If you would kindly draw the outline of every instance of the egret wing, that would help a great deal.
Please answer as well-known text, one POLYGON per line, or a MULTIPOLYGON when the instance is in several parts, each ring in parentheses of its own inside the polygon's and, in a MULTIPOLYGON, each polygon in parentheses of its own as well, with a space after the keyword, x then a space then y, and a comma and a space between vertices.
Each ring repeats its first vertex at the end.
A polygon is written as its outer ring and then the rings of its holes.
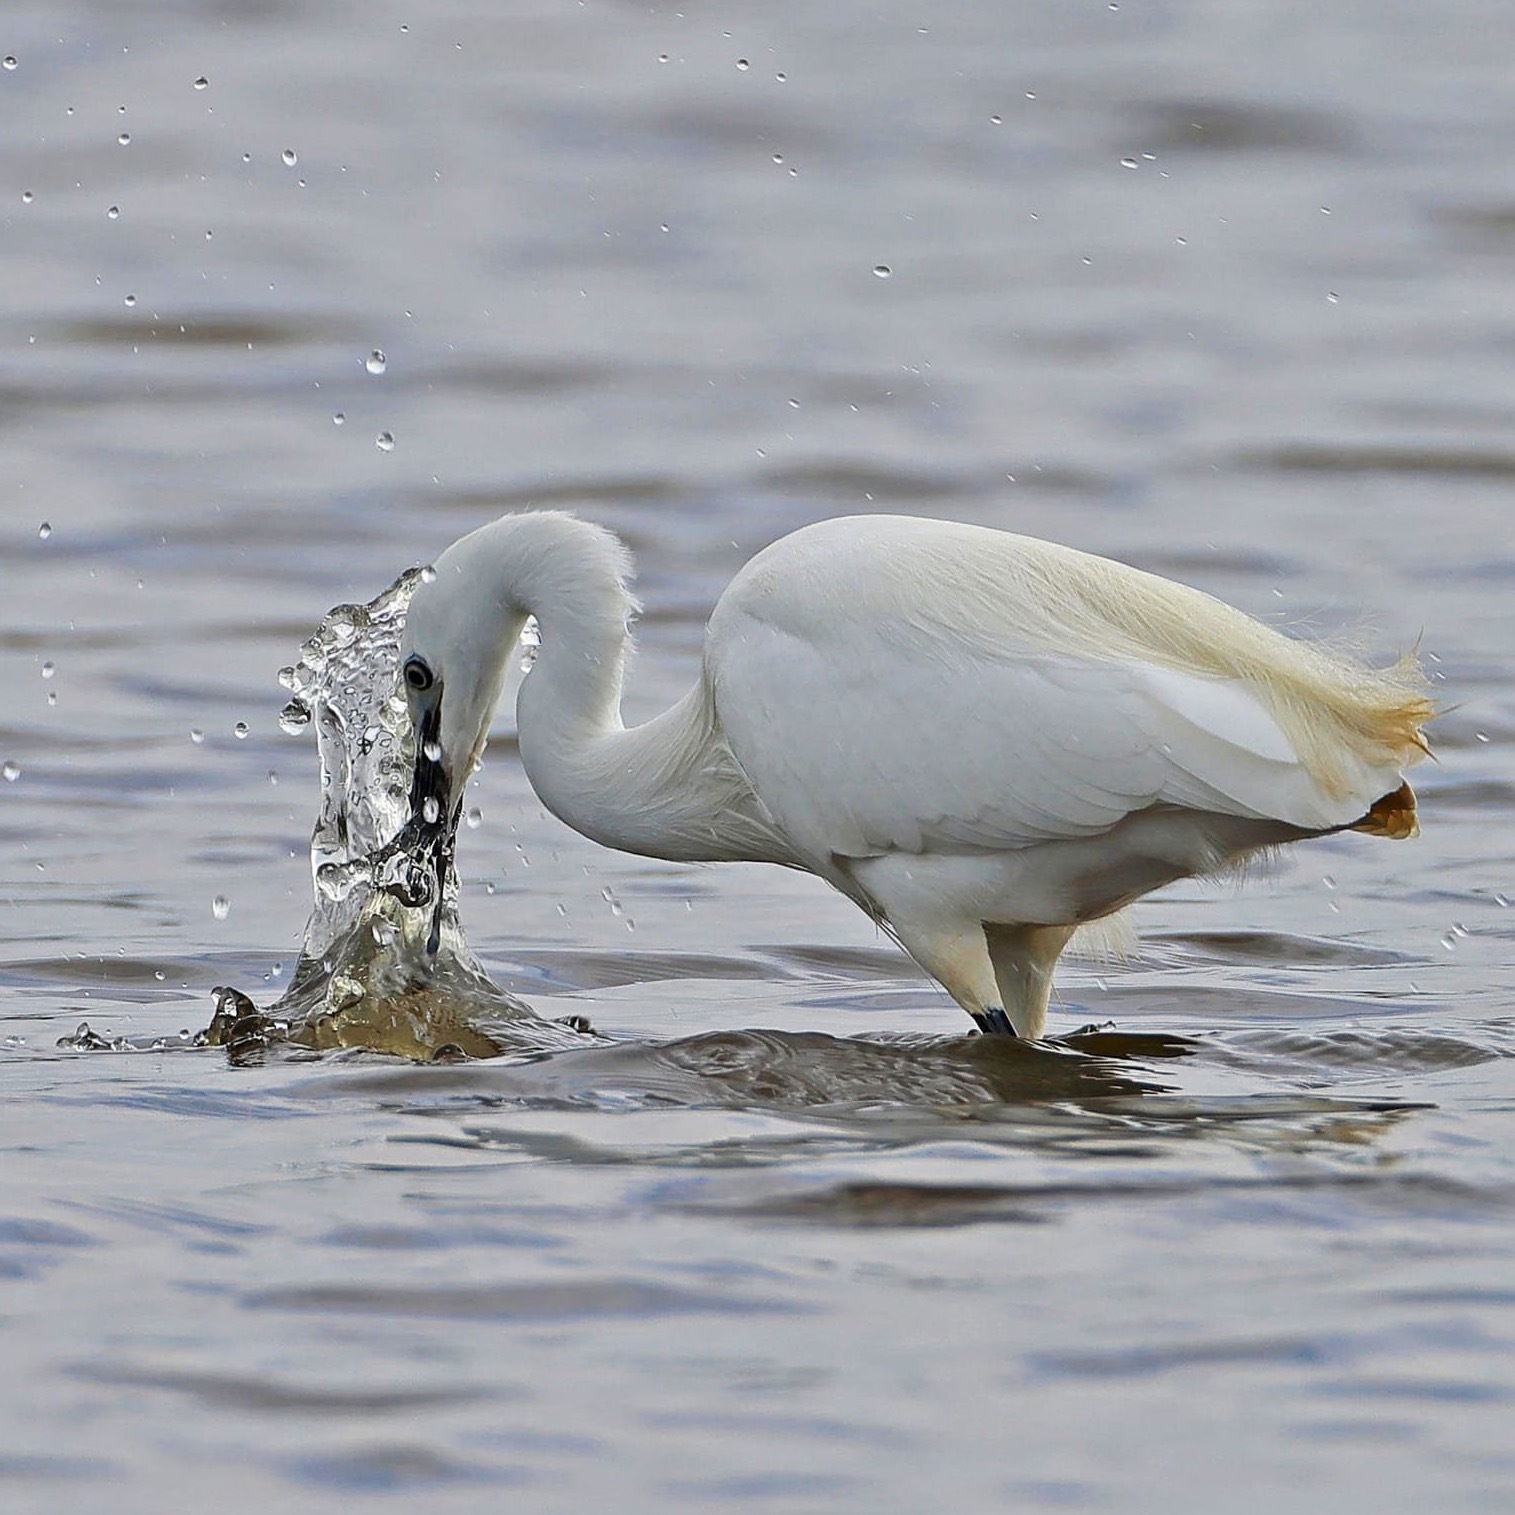
POLYGON ((787 836, 813 856, 866 856, 885 851, 991 851, 1100 834, 1133 812, 1158 804, 1281 820, 1312 830, 1349 823, 1377 796, 1328 799, 1310 778, 1272 716, 1243 685, 1145 664, 985 650, 916 628, 904 637, 839 614, 822 638, 796 633, 744 608, 729 607, 706 651, 722 731, 749 781, 787 836))

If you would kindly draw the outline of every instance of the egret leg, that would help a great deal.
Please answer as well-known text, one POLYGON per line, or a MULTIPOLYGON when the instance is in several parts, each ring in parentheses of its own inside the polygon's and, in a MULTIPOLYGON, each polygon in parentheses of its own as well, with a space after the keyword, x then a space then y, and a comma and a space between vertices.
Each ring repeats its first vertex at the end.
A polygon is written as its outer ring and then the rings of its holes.
POLYGON ((976 922, 970 930, 928 929, 917 919, 904 926, 892 917, 889 923, 897 939, 923 969, 942 984, 957 1003, 971 1016, 981 1031, 1014 1034, 1014 1029, 998 1002, 998 991, 983 932, 976 922))
POLYGON ((885 922, 897 941, 925 971, 937 980, 985 1033, 1016 1035, 1016 1023, 1005 1012, 985 933, 977 911, 966 911, 950 886, 944 888, 940 872, 930 861, 896 853, 853 861, 847 870, 856 887, 848 891, 860 905, 885 922))
POLYGON ((1027 1039, 1038 1040, 1044 1035, 1054 965, 1075 928, 1071 926, 1008 925, 984 922, 983 932, 1002 1004, 1016 1034, 1027 1039))

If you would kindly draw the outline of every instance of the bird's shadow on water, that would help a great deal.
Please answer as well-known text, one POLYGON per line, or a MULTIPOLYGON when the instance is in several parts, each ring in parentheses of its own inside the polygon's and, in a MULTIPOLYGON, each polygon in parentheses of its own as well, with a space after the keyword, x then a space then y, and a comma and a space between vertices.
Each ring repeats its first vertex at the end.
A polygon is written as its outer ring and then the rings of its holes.
POLYGON ((325 1005, 305 1017, 288 1014, 286 1001, 262 1010, 240 991, 225 987, 215 990, 215 1010, 205 1030, 176 1040, 103 1035, 84 1024, 57 1044, 70 1051, 123 1053, 220 1049, 234 1067, 325 1062, 343 1071, 342 1085, 442 1091, 471 1087, 499 1099, 535 1104, 741 1107, 791 1110, 827 1106, 958 1107, 1135 1097, 1174 1090, 1159 1068, 1194 1055, 1202 1044, 1181 1036, 1093 1028, 1039 1043, 977 1033, 943 1037, 908 1033, 843 1036, 817 1031, 750 1029, 707 1031, 664 1041, 604 1037, 582 1015, 545 1020, 514 999, 509 1019, 480 1014, 481 1005, 435 994, 366 999, 336 1015, 325 1005))
MULTIPOLYGON (((492 1022, 478 1055, 469 1056, 456 1039, 465 1008, 449 1004, 435 1027, 421 1023, 415 1002, 364 1004, 354 1021, 311 1029, 259 1010, 237 991, 222 990, 214 1034, 177 1042, 64 1038, 63 1044, 87 1052, 219 1047, 235 1066, 309 1066, 283 1093, 299 1105, 352 1100, 426 1123, 388 1136, 392 1151, 411 1145, 522 1153, 547 1161, 745 1169, 825 1153, 923 1151, 945 1141, 1053 1157, 1151 1161, 1199 1142, 1245 1155, 1335 1153, 1352 1165, 1420 1105, 1393 1098, 1335 1095, 1320 1085, 1301 1093, 1296 1066, 1283 1081, 1266 1077, 1271 1054, 1229 1056, 1230 1039, 1093 1028, 1038 1043, 985 1034, 837 1036, 818 1031, 754 1029, 708 1031, 665 1041, 603 1037, 576 1016, 572 1024, 540 1019, 519 1004, 512 1019, 492 1022), (647 1148, 645 1126, 613 1124, 628 1135, 587 1143, 575 1129, 578 1117, 689 1112, 701 1123, 695 1138, 682 1123, 647 1148), (1201 1093, 1185 1068, 1247 1068, 1262 1084, 1227 1094, 1201 1093)), ((850 1225, 947 1225, 982 1219, 1035 1219, 1020 1188, 946 1185, 863 1176, 819 1188, 727 1197, 758 1219, 850 1225)), ((380 1166, 409 1166, 398 1154, 380 1166)))
POLYGON ((619 1041, 522 1061, 331 1068, 286 1092, 303 1101, 356 1100, 410 1118, 374 1160, 385 1170, 434 1167, 439 1147, 451 1153, 443 1162, 529 1158, 538 1162, 679 1170, 685 1177, 657 1203, 775 1223, 884 1227, 1047 1221, 1065 1203, 1229 1186, 1245 1188, 1359 1182, 1362 1156, 1419 1107, 1403 1101, 1280 1091, 1201 1096, 1180 1091, 1171 1073, 1202 1046, 1184 1037, 1104 1031, 1036 1044, 995 1036, 861 1038, 771 1030, 726 1030, 661 1042, 619 1041), (1081 1163, 1078 1177, 1047 1169, 961 1168, 966 1143, 977 1155, 1081 1163), (1170 1161, 1196 1144, 1239 1157, 1216 1172, 1170 1161), (1273 1156, 1287 1156, 1290 1171, 1260 1177, 1252 1164, 1273 1156), (890 1168, 891 1155, 927 1162, 928 1170, 908 1173, 890 1168), (1105 1165, 1091 1184, 1088 1164, 1105 1165), (1308 1153, 1325 1163, 1297 1166, 1308 1153))
POLYGON ((338 1018, 328 1013, 299 1022, 259 1009, 239 991, 221 988, 214 1017, 198 1044, 224 1047, 232 1065, 354 1054, 484 1071, 497 1091, 535 1102, 593 1103, 606 1096, 652 1104, 795 1108, 831 1105, 961 1106, 1143 1095, 1173 1088, 1147 1065, 1190 1057, 1200 1045, 1188 1038, 1090 1028, 1060 1039, 1035 1042, 975 1033, 951 1037, 914 1035, 838 1036, 818 1031, 724 1030, 698 1033, 663 1042, 606 1038, 579 1015, 550 1021, 517 1013, 507 1021, 469 1014, 478 1007, 430 998, 365 1004, 338 1018))
POLYGON ((723 1105, 778 1110, 832 1106, 956 1109, 1031 1102, 1086 1100, 1156 1093, 1171 1088, 1137 1058, 1182 1058, 1190 1050, 1174 1037, 1116 1038, 1130 1045, 1119 1049, 1108 1042, 1098 1053, 1063 1042, 1023 1042, 1007 1037, 972 1034, 955 1037, 910 1036, 842 1037, 821 1032, 746 1029, 705 1032, 662 1043, 621 1043, 559 1056, 526 1072, 555 1083, 560 1096, 598 1087, 640 1092, 645 1099, 666 1103, 723 1105))
POLYGON ((457 1113, 459 1109, 584 1110, 729 1110, 840 1122, 873 1139, 908 1143, 970 1126, 1013 1142, 1064 1146, 1069 1137, 1158 1131, 1181 1136, 1245 1122, 1303 1128, 1334 1124, 1331 1140, 1368 1140, 1400 1114, 1421 1107, 1399 1100, 1274 1091, 1216 1096, 1186 1095, 1176 1075, 1180 1064, 1203 1053, 1205 1043, 1181 1036, 1102 1029, 1039 1042, 975 1033, 950 1037, 904 1034, 843 1037, 817 1031, 746 1029, 704 1032, 667 1041, 603 1040, 571 1050, 512 1058, 454 1061, 447 1066, 350 1064, 304 1086, 311 1097, 356 1095, 416 1113, 457 1113))

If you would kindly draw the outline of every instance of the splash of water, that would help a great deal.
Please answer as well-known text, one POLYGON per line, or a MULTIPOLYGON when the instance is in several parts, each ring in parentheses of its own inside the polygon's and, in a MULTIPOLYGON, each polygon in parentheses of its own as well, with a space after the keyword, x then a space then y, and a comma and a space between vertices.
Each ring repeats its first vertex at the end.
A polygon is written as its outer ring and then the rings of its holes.
POLYGON ((418 1058, 537 1052, 584 1044, 583 1023, 549 1022, 493 983, 466 941, 458 917, 458 883, 450 843, 433 856, 419 857, 404 844, 415 755, 413 730, 398 677, 399 652, 408 604, 426 569, 410 569, 368 604, 334 607, 279 678, 292 696, 279 720, 289 734, 315 728, 322 795, 310 846, 314 901, 289 989, 270 1009, 261 1012, 240 991, 222 988, 207 1040, 245 1056, 278 1041, 318 1050, 353 1046, 418 1058))

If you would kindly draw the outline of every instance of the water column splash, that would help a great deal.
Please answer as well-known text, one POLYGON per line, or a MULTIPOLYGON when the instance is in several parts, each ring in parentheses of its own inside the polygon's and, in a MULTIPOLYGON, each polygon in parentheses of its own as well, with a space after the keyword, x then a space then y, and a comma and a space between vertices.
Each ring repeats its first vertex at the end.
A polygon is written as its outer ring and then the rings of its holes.
POLYGON ((281 1041, 315 1049, 355 1047, 419 1058, 532 1053, 585 1043, 581 1026, 545 1020, 492 982, 464 938, 458 915, 458 884, 450 841, 427 855, 412 851, 405 835, 415 757, 414 734, 399 676, 399 654, 408 603, 427 570, 410 569, 368 604, 334 607, 279 678, 291 697, 279 720, 291 735, 315 728, 320 766, 320 801, 310 849, 314 899, 290 988, 266 1013, 233 988, 218 990, 218 1007, 207 1038, 244 1057, 281 1041))
MULTIPOLYGON (((280 727, 292 735, 314 725, 319 757, 321 792, 310 852, 315 899, 303 941, 302 962, 318 960, 350 932, 369 905, 377 870, 406 822, 415 746, 397 670, 405 613, 423 571, 412 568, 367 605, 337 605, 301 647, 298 662, 280 671, 279 681, 293 696, 280 714, 280 727)), ((456 876, 444 880, 456 928, 456 876)))

